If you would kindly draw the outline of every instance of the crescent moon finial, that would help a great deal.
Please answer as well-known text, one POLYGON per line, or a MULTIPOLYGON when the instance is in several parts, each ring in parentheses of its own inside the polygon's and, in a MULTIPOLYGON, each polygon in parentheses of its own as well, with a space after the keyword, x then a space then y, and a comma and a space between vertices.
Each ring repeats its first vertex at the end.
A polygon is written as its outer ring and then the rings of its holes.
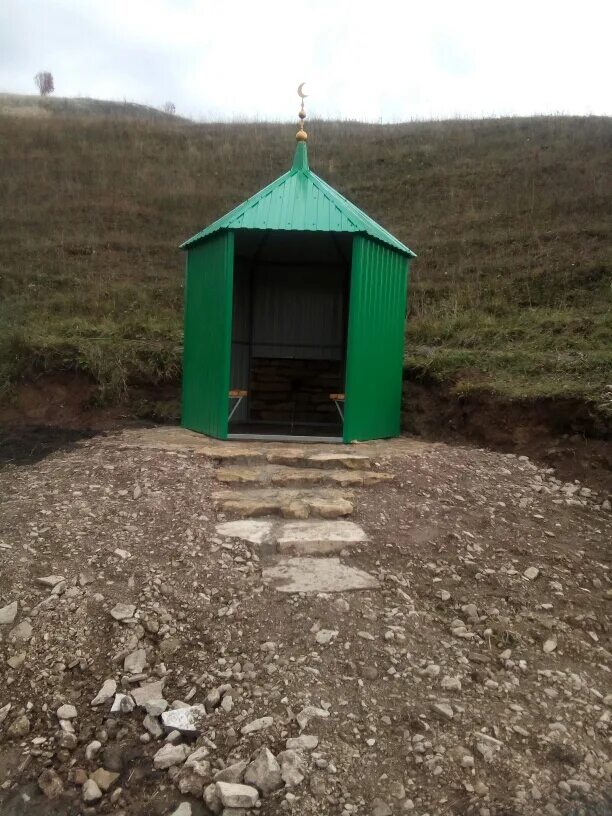
POLYGON ((303 88, 306 83, 302 82, 298 87, 297 92, 301 100, 301 108, 298 115, 300 119, 299 130, 296 135, 296 139, 298 142, 303 141, 303 142, 307 141, 307 134, 304 129, 304 122, 306 115, 304 108, 304 100, 308 95, 303 93, 303 88))

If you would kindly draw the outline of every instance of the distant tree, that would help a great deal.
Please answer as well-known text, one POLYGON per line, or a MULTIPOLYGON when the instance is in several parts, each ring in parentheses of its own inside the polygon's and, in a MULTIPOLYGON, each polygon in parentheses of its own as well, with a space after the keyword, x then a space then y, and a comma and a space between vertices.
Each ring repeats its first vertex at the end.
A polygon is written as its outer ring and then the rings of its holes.
POLYGON ((52 74, 48 71, 42 71, 35 74, 34 80, 41 96, 45 96, 48 95, 54 91, 54 83, 52 74))
POLYGON ((173 102, 169 101, 166 101, 163 106, 162 109, 165 113, 173 115, 176 113, 176 107, 173 102))

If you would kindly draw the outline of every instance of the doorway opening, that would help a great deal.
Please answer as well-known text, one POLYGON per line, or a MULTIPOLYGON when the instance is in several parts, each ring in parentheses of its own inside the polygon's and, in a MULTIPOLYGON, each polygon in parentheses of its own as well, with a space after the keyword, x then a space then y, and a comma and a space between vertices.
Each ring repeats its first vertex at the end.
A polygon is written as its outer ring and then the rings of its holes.
POLYGON ((345 368, 352 236, 334 233, 240 230, 235 233, 235 246, 229 423, 229 438, 259 437, 281 439, 342 441, 343 432, 345 368))

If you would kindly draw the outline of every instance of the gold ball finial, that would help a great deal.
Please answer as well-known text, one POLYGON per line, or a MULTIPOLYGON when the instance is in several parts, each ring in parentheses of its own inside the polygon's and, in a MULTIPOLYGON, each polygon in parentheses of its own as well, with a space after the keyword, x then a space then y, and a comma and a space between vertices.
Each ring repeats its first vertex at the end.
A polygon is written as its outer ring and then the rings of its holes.
POLYGON ((296 135, 296 141, 301 142, 307 141, 307 134, 304 129, 304 122, 306 115, 304 108, 304 99, 308 96, 303 93, 303 88, 306 82, 302 82, 298 87, 297 92, 301 100, 301 108, 298 115, 300 120, 299 125, 299 130, 296 135))

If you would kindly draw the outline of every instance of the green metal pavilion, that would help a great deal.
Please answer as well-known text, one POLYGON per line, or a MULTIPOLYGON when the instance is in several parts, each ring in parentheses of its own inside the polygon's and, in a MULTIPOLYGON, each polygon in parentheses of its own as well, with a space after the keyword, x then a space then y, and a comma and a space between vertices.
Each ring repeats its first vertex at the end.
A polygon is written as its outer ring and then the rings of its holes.
POLYGON ((391 437, 399 435, 405 322, 409 263, 414 253, 309 169, 303 107, 292 169, 242 204, 182 244, 188 255, 186 263, 182 424, 187 428, 221 439, 244 438, 351 441, 391 437))

